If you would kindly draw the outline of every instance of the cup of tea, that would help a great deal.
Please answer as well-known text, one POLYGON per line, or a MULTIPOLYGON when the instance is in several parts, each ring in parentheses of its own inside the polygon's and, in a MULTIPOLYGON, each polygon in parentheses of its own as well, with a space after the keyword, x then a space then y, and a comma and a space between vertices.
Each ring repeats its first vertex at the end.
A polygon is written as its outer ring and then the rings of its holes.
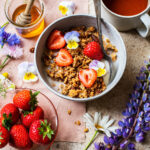
POLYGON ((102 17, 108 21, 112 24, 120 31, 127 31, 135 28, 142 37, 146 37, 150 36, 150 18, 149 14, 150 8, 150 0, 102 0, 102 17))

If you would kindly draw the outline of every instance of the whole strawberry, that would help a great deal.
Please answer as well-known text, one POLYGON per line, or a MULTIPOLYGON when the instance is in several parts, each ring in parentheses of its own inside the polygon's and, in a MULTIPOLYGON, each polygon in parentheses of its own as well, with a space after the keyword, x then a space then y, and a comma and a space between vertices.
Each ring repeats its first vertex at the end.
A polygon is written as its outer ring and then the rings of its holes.
POLYGON ((15 147, 18 148, 30 148, 32 147, 32 143, 29 137, 29 135, 27 129, 22 125, 18 125, 20 124, 16 125, 12 126, 12 127, 10 131, 10 144, 15 147))
POLYGON ((28 112, 30 111, 22 111, 21 116, 21 121, 24 126, 28 128, 29 128, 32 122, 36 120, 43 119, 44 119, 44 113, 43 109, 39 106, 37 106, 34 111, 28 112))
POLYGON ((51 141, 52 137, 52 136, 54 133, 55 132, 51 129, 50 124, 48 124, 47 120, 37 120, 33 122, 30 127, 29 132, 30 139, 34 142, 32 143, 41 144, 47 144, 51 141))
POLYGON ((24 110, 29 110, 33 111, 34 110, 37 103, 37 99, 36 97, 39 93, 39 91, 38 91, 34 93, 32 93, 31 89, 30 91, 28 90, 23 90, 19 92, 14 96, 13 101, 13 102, 15 105, 17 107, 24 110))
POLYGON ((0 148, 2 148, 6 146, 6 145, 9 141, 10 135, 7 129, 6 129, 2 126, 0 126, 0 148))
POLYGON ((93 41, 93 42, 88 43, 83 52, 84 54, 85 55, 92 59, 99 60, 101 60, 103 57, 103 52, 102 52, 100 44, 97 42, 93 41))
POLYGON ((14 124, 18 121, 19 117, 19 110, 14 104, 10 103, 6 104, 1 110, 1 116, 3 116, 3 114, 6 114, 6 118, 7 116, 8 118, 11 113, 11 123, 14 124))

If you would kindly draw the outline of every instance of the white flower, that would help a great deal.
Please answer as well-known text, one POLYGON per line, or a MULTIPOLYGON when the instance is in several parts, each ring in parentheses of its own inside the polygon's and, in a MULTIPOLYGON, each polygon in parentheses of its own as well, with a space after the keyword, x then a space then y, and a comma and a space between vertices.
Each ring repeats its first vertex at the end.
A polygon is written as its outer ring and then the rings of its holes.
POLYGON ((21 77, 22 78, 24 82, 36 82, 38 79, 36 69, 34 64, 32 63, 26 62, 22 62, 22 63, 18 65, 18 73, 19 77, 21 77))
POLYGON ((5 96, 8 90, 9 91, 15 90, 15 84, 5 76, 6 73, 2 74, 0 74, 0 94, 1 96, 5 96))
POLYGON ((60 1, 59 8, 59 9, 63 15, 72 15, 74 12, 76 8, 75 3, 71 1, 62 1, 61 3, 60 1))
POLYGON ((118 127, 114 126, 112 126, 114 122, 114 120, 112 119, 108 119, 111 117, 107 116, 103 116, 103 118, 101 117, 101 113, 95 112, 94 118, 87 113, 84 115, 85 122, 86 122, 89 127, 90 125, 90 127, 95 129, 96 130, 104 132, 109 138, 111 136, 111 132, 113 132, 113 134, 118 127))

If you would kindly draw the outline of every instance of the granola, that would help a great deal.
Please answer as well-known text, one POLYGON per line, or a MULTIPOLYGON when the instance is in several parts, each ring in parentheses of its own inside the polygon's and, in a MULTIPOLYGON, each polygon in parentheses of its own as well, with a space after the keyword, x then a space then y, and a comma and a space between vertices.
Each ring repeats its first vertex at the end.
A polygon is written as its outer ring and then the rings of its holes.
MULTIPOLYGON (((78 48, 74 49, 67 49, 67 45, 65 48, 69 51, 73 59, 73 63, 71 65, 63 67, 58 66, 55 61, 57 53, 57 51, 51 50, 47 50, 45 51, 43 59, 44 63, 48 68, 46 71, 47 75, 54 80, 57 81, 63 82, 60 87, 61 89, 61 93, 68 96, 78 98, 85 98, 94 96, 102 92, 106 89, 106 86, 104 82, 103 77, 98 77, 95 82, 91 88, 87 88, 80 82, 79 77, 79 71, 83 69, 88 69, 89 65, 92 61, 93 60, 83 54, 83 50, 89 42, 90 42, 94 41, 98 39, 98 34, 95 28, 96 27, 90 27, 86 28, 85 26, 81 26, 81 27, 72 28, 71 31, 75 31, 79 32, 80 36, 80 40, 78 48)), ((107 53, 112 57, 114 61, 117 59, 117 54, 116 56, 117 51, 118 51, 114 45, 113 46, 109 40, 110 39, 105 39, 105 41, 103 37, 104 45, 104 47, 107 53)))

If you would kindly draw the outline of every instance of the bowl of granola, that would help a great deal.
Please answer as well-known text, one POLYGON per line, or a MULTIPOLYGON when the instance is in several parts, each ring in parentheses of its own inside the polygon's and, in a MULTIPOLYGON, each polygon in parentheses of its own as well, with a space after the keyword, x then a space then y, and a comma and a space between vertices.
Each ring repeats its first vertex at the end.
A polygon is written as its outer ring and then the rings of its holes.
POLYGON ((92 100, 97 99, 104 95, 113 89, 117 84, 121 78, 124 72, 126 64, 126 49, 123 41, 118 31, 110 24, 102 19, 103 44, 107 54, 112 58, 113 64, 112 74, 111 81, 109 80, 110 72, 109 63, 103 58, 103 54, 99 43, 98 34, 96 27, 96 19, 94 16, 84 15, 74 15, 72 16, 68 16, 57 20, 48 26, 40 36, 36 44, 35 49, 35 62, 39 76, 42 81, 50 91, 61 97, 65 99, 82 102, 88 101, 92 100))

